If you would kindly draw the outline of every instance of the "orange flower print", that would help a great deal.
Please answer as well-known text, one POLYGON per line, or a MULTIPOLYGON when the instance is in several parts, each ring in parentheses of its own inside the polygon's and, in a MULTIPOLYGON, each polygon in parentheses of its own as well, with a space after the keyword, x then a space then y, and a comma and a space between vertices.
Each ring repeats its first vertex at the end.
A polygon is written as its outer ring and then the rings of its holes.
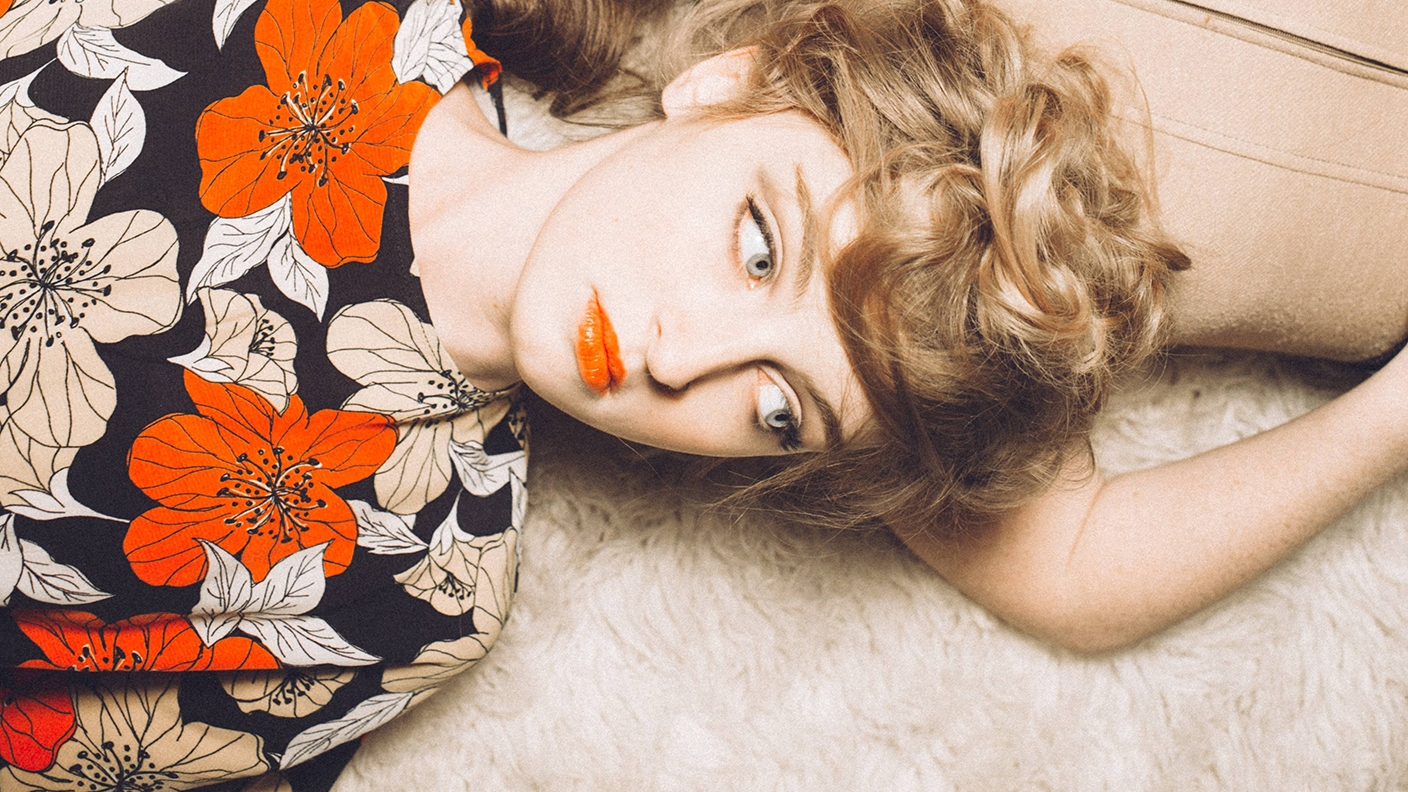
POLYGON ((197 121, 196 139, 202 170, 200 193, 204 206, 221 217, 238 218, 266 208, 291 193, 293 233, 305 253, 326 267, 373 260, 378 253, 386 189, 381 178, 407 165, 415 133, 439 94, 421 82, 399 83, 392 66, 393 43, 399 24, 397 13, 383 2, 367 3, 343 20, 339 0, 270 0, 255 25, 255 41, 268 86, 253 85, 237 97, 223 99, 208 106, 197 121))
POLYGON ((0 677, 0 760, 26 771, 35 772, 46 770, 54 763, 57 747, 71 737, 75 730, 75 714, 66 676, 19 669, 8 680, 0 677))
POLYGON ((205 540, 240 558, 256 582, 263 579, 274 564, 302 549, 328 542, 322 568, 328 577, 342 572, 351 561, 357 533, 355 514, 333 489, 371 476, 389 456, 397 440, 392 420, 379 414, 326 409, 309 415, 298 395, 290 395, 287 409, 278 414, 263 395, 239 385, 210 383, 187 371, 184 384, 200 415, 168 415, 145 428, 134 442, 128 458, 130 480, 160 504, 131 521, 123 548, 136 576, 152 585, 188 586, 204 578, 207 556, 197 540, 205 540))
POLYGON ((22 668, 76 671, 198 671, 278 668, 278 662, 270 652, 257 642, 245 637, 226 637, 207 647, 186 618, 178 614, 158 613, 141 615, 108 624, 91 613, 71 610, 20 610, 13 613, 16 624, 44 653, 46 659, 25 661, 22 668))

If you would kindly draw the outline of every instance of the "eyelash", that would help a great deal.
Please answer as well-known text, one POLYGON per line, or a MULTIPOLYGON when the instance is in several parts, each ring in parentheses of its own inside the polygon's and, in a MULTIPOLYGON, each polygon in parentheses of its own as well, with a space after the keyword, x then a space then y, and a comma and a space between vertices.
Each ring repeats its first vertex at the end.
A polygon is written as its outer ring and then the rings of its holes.
MULTIPOLYGON (((791 398, 784 392, 783 397, 786 401, 789 420, 782 427, 774 427, 765 423, 759 414, 758 423, 763 431, 776 438, 781 448, 786 452, 796 451, 801 447, 800 426, 797 416, 799 411, 791 398)), ((747 195, 740 218, 740 226, 744 219, 744 214, 753 221, 763 237, 771 264, 769 272, 757 280, 773 278, 779 265, 774 237, 765 217, 752 196, 747 195)), ((742 259, 741 246, 736 238, 735 244, 739 252, 738 258, 742 259)), ((759 410, 755 404, 755 413, 759 410)), ((740 266, 745 266, 740 259, 740 266)), ((756 277, 748 273, 750 278, 756 277)))
POLYGON ((745 201, 745 209, 762 235, 768 252, 771 268, 765 277, 770 278, 775 274, 778 268, 778 261, 776 245, 772 232, 762 212, 752 196, 748 194, 745 201))
POLYGON ((777 436, 779 444, 785 452, 794 452, 801 448, 800 427, 794 415, 793 419, 785 426, 779 429, 772 429, 771 432, 777 436))

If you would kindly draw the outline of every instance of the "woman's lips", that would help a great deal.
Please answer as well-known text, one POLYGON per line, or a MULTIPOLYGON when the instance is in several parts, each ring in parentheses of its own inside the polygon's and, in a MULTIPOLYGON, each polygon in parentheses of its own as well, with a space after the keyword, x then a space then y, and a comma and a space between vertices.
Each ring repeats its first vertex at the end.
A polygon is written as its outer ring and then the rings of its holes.
POLYGON ((617 338, 608 316, 601 306, 597 292, 594 288, 577 330, 576 353, 580 376, 587 385, 600 394, 604 394, 616 388, 625 378, 626 372, 620 356, 617 338))

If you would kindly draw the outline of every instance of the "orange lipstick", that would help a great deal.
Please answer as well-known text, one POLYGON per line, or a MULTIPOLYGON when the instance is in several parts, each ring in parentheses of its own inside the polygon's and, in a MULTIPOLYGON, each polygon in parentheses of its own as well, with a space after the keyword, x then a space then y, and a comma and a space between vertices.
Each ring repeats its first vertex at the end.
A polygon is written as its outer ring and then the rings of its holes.
POLYGON ((608 316, 601 306, 597 292, 593 289, 584 314, 577 328, 576 353, 580 376, 587 385, 600 394, 605 394, 618 386, 625 379, 626 371, 620 356, 617 338, 608 316))

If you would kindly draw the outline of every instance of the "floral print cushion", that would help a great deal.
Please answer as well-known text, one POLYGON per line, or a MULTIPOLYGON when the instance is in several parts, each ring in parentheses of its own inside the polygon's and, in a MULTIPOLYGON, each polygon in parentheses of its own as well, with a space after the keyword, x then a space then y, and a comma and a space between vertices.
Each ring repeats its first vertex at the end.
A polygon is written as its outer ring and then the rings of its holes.
POLYGON ((499 65, 474 47, 462 0, 17 0, 0 2, 0 607, 0 790, 327 789, 363 735, 409 708, 483 657, 502 629, 513 591, 526 491, 526 427, 516 391, 484 392, 463 377, 435 335, 418 281, 406 218, 407 164, 418 127, 438 97, 471 72, 488 84, 499 65))

